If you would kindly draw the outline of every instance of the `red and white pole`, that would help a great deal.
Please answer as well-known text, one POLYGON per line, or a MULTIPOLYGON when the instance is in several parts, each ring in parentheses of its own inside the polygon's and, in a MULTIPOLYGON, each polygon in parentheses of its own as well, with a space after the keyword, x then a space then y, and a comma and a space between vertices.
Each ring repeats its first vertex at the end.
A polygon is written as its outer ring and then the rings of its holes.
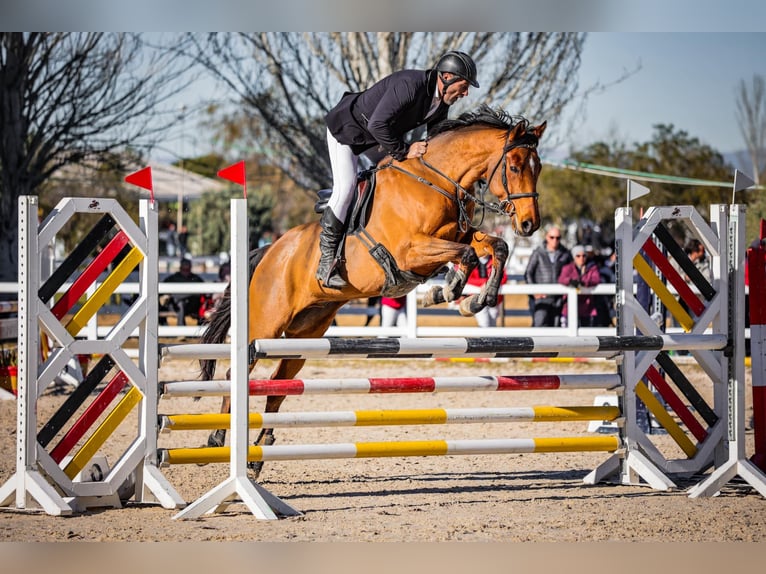
POLYGON ((760 241, 758 247, 749 249, 747 260, 749 280, 750 298, 751 361, 753 404, 754 415, 753 419, 755 452, 750 461, 762 470, 766 472, 766 241, 766 220, 761 220, 760 227, 760 241))

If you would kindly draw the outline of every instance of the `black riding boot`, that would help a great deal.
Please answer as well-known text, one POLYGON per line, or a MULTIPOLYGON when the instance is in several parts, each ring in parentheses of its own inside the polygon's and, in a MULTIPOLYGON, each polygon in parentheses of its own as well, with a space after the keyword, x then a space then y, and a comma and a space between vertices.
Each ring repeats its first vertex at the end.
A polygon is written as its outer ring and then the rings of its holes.
POLYGON ((340 257, 338 255, 338 248, 343 238, 344 225, 334 214, 330 208, 326 207, 323 212, 320 222, 321 230, 319 241, 321 254, 316 276, 326 287, 334 289, 341 289, 349 285, 339 274, 340 257))

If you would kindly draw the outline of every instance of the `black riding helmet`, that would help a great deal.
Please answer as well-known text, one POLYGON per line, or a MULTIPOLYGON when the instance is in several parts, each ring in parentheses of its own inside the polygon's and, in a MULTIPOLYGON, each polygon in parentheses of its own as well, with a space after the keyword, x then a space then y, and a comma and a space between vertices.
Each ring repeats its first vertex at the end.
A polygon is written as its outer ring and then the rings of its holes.
MULTIPOLYGON (((451 73, 467 81, 473 87, 478 88, 479 84, 476 79, 477 73, 477 68, 472 58, 467 54, 461 51, 449 51, 441 56, 434 68, 440 73, 446 72, 451 73)), ((454 82, 446 82, 442 79, 446 86, 454 82)))

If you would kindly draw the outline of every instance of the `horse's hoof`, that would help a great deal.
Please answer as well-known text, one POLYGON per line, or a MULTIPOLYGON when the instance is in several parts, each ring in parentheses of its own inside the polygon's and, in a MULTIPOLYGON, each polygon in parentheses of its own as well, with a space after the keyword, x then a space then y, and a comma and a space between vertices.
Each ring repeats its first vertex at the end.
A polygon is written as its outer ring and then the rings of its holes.
POLYGON ((462 295, 462 286, 466 285, 467 277, 461 270, 455 270, 453 276, 453 280, 447 280, 442 288, 442 296, 446 302, 454 301, 462 295))
POLYGON ((223 447, 225 444, 226 430, 219 429, 209 435, 207 443, 207 447, 223 447))
POLYGON ((459 311, 460 315, 466 317, 470 317, 474 316, 474 312, 471 311, 471 303, 475 296, 476 295, 472 295, 465 298, 460 302, 459 307, 459 311))
MULTIPOLYGON (((256 480, 259 476, 263 468, 264 461, 252 461, 247 463, 247 468, 251 471, 253 480, 256 480)), ((269 446, 275 444, 275 436, 271 433, 262 432, 253 445, 258 446, 261 440, 263 440, 263 446, 269 446)))
POLYGON ((255 461, 253 462, 247 462, 247 466, 251 473, 251 479, 256 480, 258 479, 263 467, 263 461, 255 461))
POLYGON ((435 285, 425 294, 422 301, 422 305, 424 308, 439 304, 445 302, 445 300, 442 287, 435 285))

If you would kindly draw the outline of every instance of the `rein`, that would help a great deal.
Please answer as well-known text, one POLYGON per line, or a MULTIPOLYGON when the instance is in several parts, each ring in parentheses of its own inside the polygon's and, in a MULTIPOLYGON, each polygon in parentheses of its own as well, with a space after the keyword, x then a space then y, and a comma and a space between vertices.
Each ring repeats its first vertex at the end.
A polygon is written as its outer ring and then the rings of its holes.
POLYGON ((512 205, 513 200, 525 198, 536 198, 540 195, 536 192, 512 194, 508 188, 507 173, 507 153, 516 147, 536 148, 536 142, 523 143, 522 141, 509 141, 511 130, 506 133, 506 141, 500 158, 493 169, 487 181, 487 185, 482 187, 481 196, 477 197, 439 169, 425 161, 422 156, 419 158, 422 165, 448 181, 454 186, 454 193, 450 193, 429 180, 396 165, 391 161, 375 170, 391 168, 401 172, 415 179, 419 182, 430 187, 439 193, 455 202, 458 208, 458 223, 460 231, 464 233, 471 227, 477 227, 472 224, 467 212, 466 201, 472 201, 477 205, 482 207, 482 220, 479 225, 483 224, 484 216, 487 210, 505 216, 508 205, 512 205), (491 181, 502 163, 502 184, 507 196, 498 203, 485 201, 484 197, 491 181))

